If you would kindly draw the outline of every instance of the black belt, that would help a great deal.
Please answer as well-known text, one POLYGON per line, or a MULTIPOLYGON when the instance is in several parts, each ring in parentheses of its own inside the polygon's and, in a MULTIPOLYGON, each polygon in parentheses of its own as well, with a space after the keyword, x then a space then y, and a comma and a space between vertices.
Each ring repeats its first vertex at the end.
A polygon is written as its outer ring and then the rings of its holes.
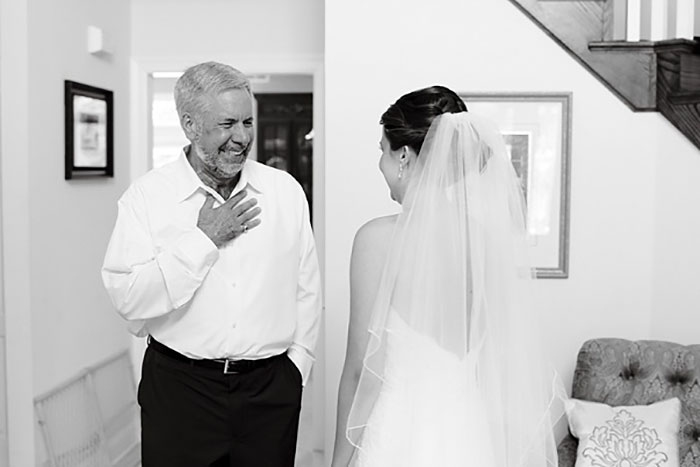
POLYGON ((233 374, 246 373, 256 369, 267 365, 275 359, 286 354, 281 354, 266 358, 253 360, 236 359, 192 359, 170 348, 154 339, 152 336, 148 336, 148 343, 150 348, 170 358, 195 366, 217 370, 226 374, 233 374))

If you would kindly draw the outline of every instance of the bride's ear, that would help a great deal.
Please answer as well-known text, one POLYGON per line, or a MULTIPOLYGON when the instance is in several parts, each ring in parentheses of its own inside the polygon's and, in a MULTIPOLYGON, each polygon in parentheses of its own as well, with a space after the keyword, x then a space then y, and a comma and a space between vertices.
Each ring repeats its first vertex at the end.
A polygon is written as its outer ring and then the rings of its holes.
POLYGON ((402 147, 402 152, 400 156, 400 162, 406 167, 411 166, 417 157, 415 150, 407 145, 402 147))

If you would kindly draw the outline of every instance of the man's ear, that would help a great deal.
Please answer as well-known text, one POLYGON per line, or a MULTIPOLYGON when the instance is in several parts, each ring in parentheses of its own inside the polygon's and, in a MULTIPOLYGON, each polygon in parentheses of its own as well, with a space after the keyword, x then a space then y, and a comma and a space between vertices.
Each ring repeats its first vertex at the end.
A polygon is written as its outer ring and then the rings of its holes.
POLYGON ((182 113, 181 120, 181 125, 186 136, 189 141, 194 141, 198 138, 199 134, 199 127, 197 123, 190 113, 182 113))

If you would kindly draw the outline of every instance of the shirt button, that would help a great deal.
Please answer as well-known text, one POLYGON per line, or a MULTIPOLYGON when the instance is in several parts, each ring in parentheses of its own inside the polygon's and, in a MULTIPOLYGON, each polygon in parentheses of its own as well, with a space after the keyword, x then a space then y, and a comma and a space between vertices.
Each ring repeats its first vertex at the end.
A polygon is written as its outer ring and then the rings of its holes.
POLYGON ((232 288, 236 288, 237 286, 238 285, 234 282, 231 283, 232 288))
POLYGON ((233 323, 231 326, 232 329, 236 329, 237 325, 236 323, 233 323))

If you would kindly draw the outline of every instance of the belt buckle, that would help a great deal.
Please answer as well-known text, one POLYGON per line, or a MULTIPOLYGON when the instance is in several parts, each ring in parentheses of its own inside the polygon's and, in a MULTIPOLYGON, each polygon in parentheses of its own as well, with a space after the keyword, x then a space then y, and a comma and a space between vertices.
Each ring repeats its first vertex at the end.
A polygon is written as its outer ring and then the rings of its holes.
POLYGON ((229 365, 230 363, 232 367, 236 360, 232 360, 226 359, 224 363, 224 368, 223 373, 226 374, 238 374, 239 372, 232 369, 230 369, 229 365))

